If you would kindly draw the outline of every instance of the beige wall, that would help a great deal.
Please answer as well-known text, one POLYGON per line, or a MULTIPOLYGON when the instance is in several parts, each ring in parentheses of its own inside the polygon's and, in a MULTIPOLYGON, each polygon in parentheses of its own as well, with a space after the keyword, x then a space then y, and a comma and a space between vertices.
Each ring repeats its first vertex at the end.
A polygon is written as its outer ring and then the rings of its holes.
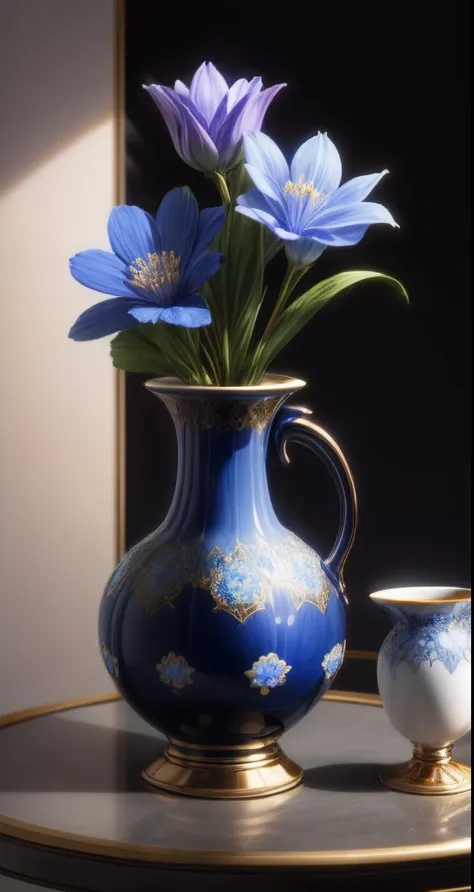
POLYGON ((115 375, 108 357, 108 341, 75 344, 66 335, 76 316, 99 296, 75 283, 68 273, 68 257, 88 247, 107 247, 106 224, 111 205, 116 204, 114 146, 115 73, 114 0, 0 0, 0 304, 0 713, 48 702, 111 690, 111 685, 100 660, 96 635, 97 613, 101 592, 115 561, 115 375))

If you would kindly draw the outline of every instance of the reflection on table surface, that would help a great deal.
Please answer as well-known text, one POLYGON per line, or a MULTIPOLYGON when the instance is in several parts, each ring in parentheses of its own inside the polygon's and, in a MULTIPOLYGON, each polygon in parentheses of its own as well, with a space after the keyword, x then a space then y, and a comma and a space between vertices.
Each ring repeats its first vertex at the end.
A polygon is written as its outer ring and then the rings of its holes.
MULTIPOLYGON (((470 793, 439 797, 424 797, 396 793, 381 786, 378 777, 382 768, 410 757, 409 744, 394 731, 380 707, 329 701, 322 701, 303 721, 283 738, 283 749, 305 769, 304 785, 268 799, 223 802, 187 799, 151 790, 141 777, 141 770, 162 753, 165 741, 135 715, 125 703, 117 701, 49 715, 3 729, 0 733, 0 814, 8 818, 71 834, 109 840, 116 843, 191 850, 255 852, 337 852, 452 843, 469 835, 470 793)), ((470 763, 470 736, 456 745, 456 758, 470 763)))

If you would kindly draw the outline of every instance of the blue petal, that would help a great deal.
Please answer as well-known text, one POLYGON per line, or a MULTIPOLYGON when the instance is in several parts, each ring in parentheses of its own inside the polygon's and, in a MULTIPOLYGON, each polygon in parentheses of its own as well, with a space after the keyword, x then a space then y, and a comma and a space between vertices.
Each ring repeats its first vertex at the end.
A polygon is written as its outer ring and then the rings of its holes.
POLYGON ((276 181, 271 177, 262 172, 258 167, 247 163, 245 167, 254 184, 260 192, 278 202, 280 202, 282 198, 282 185, 276 181))
POLYGON ((258 207, 262 206, 266 210, 268 206, 268 200, 257 188, 253 187, 241 195, 237 199, 237 205, 245 207, 258 207))
POLYGON ((86 286, 100 292, 121 297, 135 297, 127 282, 128 267, 113 253, 99 250, 89 250, 77 254, 69 260, 71 274, 77 281, 86 286))
POLYGON ((387 174, 389 170, 384 170, 383 172, 376 174, 361 176, 351 179, 337 189, 326 206, 328 208, 337 205, 348 205, 361 202, 367 197, 383 176, 387 174))
POLYGON ((197 295, 189 295, 184 298, 180 298, 179 303, 174 306, 162 309, 161 321, 176 325, 192 328, 196 328, 208 325, 212 322, 210 311, 204 301, 197 295))
POLYGON ((396 227, 397 225, 389 211, 381 204, 369 202, 362 202, 346 206, 338 205, 325 208, 315 216, 313 226, 304 233, 311 235, 313 229, 319 232, 322 230, 333 231, 355 226, 368 225, 375 223, 385 223, 396 227))
POLYGON ((277 236, 282 239, 286 241, 294 241, 299 240, 303 237, 298 234, 285 229, 279 226, 277 226, 274 231, 277 236))
POLYGON ((267 136, 260 132, 252 132, 244 135, 244 149, 246 161, 250 164, 259 169, 265 174, 282 186, 289 178, 289 170, 288 165, 282 153, 276 144, 267 136))
POLYGON ((279 202, 273 200, 268 196, 263 194, 256 188, 252 188, 246 193, 238 197, 237 202, 240 207, 245 207, 263 211, 281 222, 285 220, 285 210, 279 202))
POLYGON ((138 258, 146 259, 148 253, 153 253, 155 249, 156 229, 154 220, 150 215, 138 207, 122 205, 114 208, 109 216, 108 225, 108 234, 111 246, 114 252, 128 265, 132 263, 138 258))
POLYGON ((259 223, 263 222, 259 216, 259 213, 257 209, 255 209, 241 205, 238 205, 235 209, 236 212, 242 214, 242 215, 259 223))
POLYGON ((365 234, 370 224, 356 226, 349 226, 343 229, 338 229, 333 232, 329 230, 313 230, 313 238, 325 246, 336 247, 343 247, 352 246, 359 243, 365 234))
POLYGON ((278 227, 278 222, 276 218, 269 213, 258 208, 250 208, 242 205, 236 206, 236 211, 247 217, 256 221, 268 227, 271 231, 275 232, 278 227))
POLYGON ((311 238, 301 237, 296 240, 289 241, 285 241, 285 252, 290 263, 296 267, 302 268, 310 265, 315 262, 322 253, 326 246, 311 238))
POLYGON ((159 232, 160 244, 160 250, 165 251, 173 250, 177 256, 181 258, 181 264, 184 264, 188 253, 192 250, 198 233, 199 213, 196 200, 188 186, 170 190, 162 200, 156 216, 156 224, 159 232))
POLYGON ((304 183, 313 183, 319 192, 329 196, 336 190, 340 183, 342 172, 341 159, 335 146, 326 134, 321 133, 307 141, 297 150, 291 165, 291 180, 297 183, 301 176, 304 183))
POLYGON ((228 86, 224 78, 213 64, 209 62, 201 65, 196 72, 191 83, 189 93, 190 97, 200 111, 204 116, 209 124, 223 97, 228 91, 228 86))
POLYGON ((199 290, 205 282, 215 274, 219 268, 224 258, 223 254, 216 252, 203 254, 194 264, 186 275, 186 286, 191 293, 199 290))
POLYGON ((194 253, 199 254, 206 249, 223 227, 226 215, 224 207, 213 207, 202 210, 199 215, 198 232, 196 242, 194 246, 194 253))
POLYGON ((137 306, 129 309, 129 314, 140 323, 155 323, 161 320, 163 312, 163 308, 150 306, 146 307, 141 306, 137 306))
POLYGON ((124 330, 133 328, 139 323, 128 313, 139 301, 122 298, 112 298, 92 306, 79 316, 69 333, 69 338, 78 341, 94 340, 124 330))

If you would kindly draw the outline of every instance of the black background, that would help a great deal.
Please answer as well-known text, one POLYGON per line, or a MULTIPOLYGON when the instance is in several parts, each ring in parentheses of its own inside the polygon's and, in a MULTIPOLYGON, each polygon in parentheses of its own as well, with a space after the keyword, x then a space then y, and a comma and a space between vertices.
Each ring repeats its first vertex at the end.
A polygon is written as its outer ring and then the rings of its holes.
MULTIPOLYGON (((283 4, 279 15, 273 2, 229 6, 161 4, 151 0, 129 0, 126 27, 127 200, 154 213, 165 191, 188 182, 203 206, 219 203, 210 184, 176 157, 168 132, 143 83, 173 84, 176 77, 188 82, 201 61, 212 60, 229 80, 261 74, 265 84, 288 82, 267 113, 264 128, 288 154, 318 130, 327 131, 338 147, 343 160, 343 179, 388 168, 390 172, 373 196, 389 207, 401 228, 372 227, 358 247, 327 250, 317 265, 316 279, 347 269, 374 269, 400 277, 412 297, 408 308, 392 290, 377 284, 363 285, 328 305, 277 361, 275 370, 307 379, 305 402, 313 408, 315 419, 335 436, 349 460, 359 492, 360 525, 345 574, 350 602, 348 647, 377 649, 389 624, 367 598, 370 591, 393 584, 470 584, 470 359, 469 18, 467 2, 367 3, 283 4)), ((142 388, 143 375, 127 377, 127 542, 131 545, 164 518, 173 489, 176 459, 173 426, 161 404, 142 388)), ((290 468, 270 468, 272 494, 280 520, 325 555, 337 531, 338 507, 333 485, 314 457, 296 448, 290 468)), ((278 258, 273 269, 276 280, 282 273, 283 258, 278 258)))

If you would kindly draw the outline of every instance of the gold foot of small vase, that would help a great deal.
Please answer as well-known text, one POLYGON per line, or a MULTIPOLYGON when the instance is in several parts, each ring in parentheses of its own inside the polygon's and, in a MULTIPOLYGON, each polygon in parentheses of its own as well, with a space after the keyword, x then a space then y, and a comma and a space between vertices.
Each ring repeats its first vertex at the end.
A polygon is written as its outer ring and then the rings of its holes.
POLYGON ((286 756, 275 742, 263 744, 246 744, 236 747, 210 747, 202 748, 172 740, 163 757, 142 773, 146 781, 156 787, 173 793, 203 798, 222 799, 246 799, 263 797, 289 790, 301 781, 303 774, 302 769, 286 756))
POLYGON ((471 769, 453 760, 451 756, 452 745, 440 748, 415 745, 412 759, 407 762, 388 771, 381 775, 381 780, 386 786, 401 792, 425 795, 442 795, 466 792, 471 789, 471 769))

